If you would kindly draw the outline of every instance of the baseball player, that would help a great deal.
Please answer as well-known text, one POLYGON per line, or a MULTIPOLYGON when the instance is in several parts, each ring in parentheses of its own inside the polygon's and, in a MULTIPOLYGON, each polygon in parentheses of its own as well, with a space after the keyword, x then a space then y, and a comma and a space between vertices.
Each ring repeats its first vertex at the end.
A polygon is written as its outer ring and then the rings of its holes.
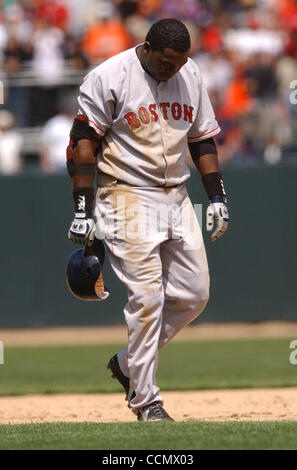
POLYGON ((69 237, 73 242, 84 243, 95 230, 96 237, 104 239, 107 255, 115 273, 127 288, 128 301, 123 310, 128 330, 128 346, 111 358, 107 366, 124 388, 128 405, 139 421, 174 421, 163 408, 163 401, 156 383, 158 351, 182 329, 202 312, 209 298, 209 276, 207 260, 201 231, 184 183, 191 176, 185 161, 187 144, 210 201, 207 211, 207 230, 212 231, 211 240, 216 240, 226 231, 229 219, 223 182, 219 167, 216 146, 213 138, 220 130, 198 67, 189 57, 190 37, 184 24, 174 19, 163 19, 152 25, 143 44, 112 57, 92 70, 81 85, 78 100, 79 109, 70 134, 70 142, 67 152, 69 173, 72 177, 75 216, 69 230, 69 237), (96 193, 93 188, 95 165, 97 170, 96 193))

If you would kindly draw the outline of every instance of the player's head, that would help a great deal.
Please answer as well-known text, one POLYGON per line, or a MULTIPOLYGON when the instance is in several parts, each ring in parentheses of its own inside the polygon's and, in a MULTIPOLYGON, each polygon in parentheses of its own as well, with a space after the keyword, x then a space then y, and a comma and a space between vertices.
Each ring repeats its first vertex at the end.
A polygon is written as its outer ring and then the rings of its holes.
POLYGON ((189 33, 185 25, 178 20, 170 18, 168 19, 163 19, 153 24, 148 33, 147 34, 144 45, 144 53, 146 57, 146 64, 152 76, 160 81, 168 81, 187 61, 191 45, 189 33))

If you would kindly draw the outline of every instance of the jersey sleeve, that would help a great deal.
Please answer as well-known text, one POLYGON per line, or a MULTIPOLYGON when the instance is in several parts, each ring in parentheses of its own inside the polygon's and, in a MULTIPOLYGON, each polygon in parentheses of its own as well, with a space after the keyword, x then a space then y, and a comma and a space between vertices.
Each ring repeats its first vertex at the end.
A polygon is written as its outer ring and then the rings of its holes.
POLYGON ((80 88, 80 93, 78 97, 78 102, 79 106, 78 111, 78 115, 82 115, 87 118, 89 126, 91 127, 102 137, 112 125, 112 117, 114 112, 115 102, 114 96, 108 82, 108 75, 104 76, 104 74, 99 74, 94 70, 88 74, 80 88))
POLYGON ((197 115, 195 120, 188 133, 188 141, 189 143, 201 141, 214 136, 220 132, 220 128, 216 120, 213 108, 205 86, 202 79, 200 71, 197 65, 193 64, 195 67, 195 71, 197 76, 199 91, 199 98, 197 115))

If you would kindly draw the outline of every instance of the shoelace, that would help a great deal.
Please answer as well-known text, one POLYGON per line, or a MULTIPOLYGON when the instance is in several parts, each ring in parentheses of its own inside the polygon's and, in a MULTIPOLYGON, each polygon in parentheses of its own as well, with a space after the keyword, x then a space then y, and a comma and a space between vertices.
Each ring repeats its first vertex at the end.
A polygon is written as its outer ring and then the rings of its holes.
POLYGON ((155 414, 160 417, 164 416, 163 415, 162 408, 160 404, 160 403, 156 402, 158 403, 151 404, 150 407, 154 413, 155 414))

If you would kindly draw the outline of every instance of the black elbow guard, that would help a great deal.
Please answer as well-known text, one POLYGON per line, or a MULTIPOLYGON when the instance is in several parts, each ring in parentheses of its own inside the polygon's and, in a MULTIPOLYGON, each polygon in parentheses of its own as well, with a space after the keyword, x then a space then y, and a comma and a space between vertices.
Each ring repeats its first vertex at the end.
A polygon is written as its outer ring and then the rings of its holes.
POLYGON ((208 154, 212 154, 217 155, 217 150, 215 142, 213 138, 212 137, 205 140, 197 142, 189 143, 189 149, 191 156, 193 160, 194 161, 204 155, 208 154))
POLYGON ((76 175, 94 175, 95 173, 95 163, 89 164, 77 164, 75 161, 74 156, 74 152, 73 143, 70 139, 70 142, 68 146, 66 151, 67 159, 67 170, 70 177, 72 177, 76 175))

